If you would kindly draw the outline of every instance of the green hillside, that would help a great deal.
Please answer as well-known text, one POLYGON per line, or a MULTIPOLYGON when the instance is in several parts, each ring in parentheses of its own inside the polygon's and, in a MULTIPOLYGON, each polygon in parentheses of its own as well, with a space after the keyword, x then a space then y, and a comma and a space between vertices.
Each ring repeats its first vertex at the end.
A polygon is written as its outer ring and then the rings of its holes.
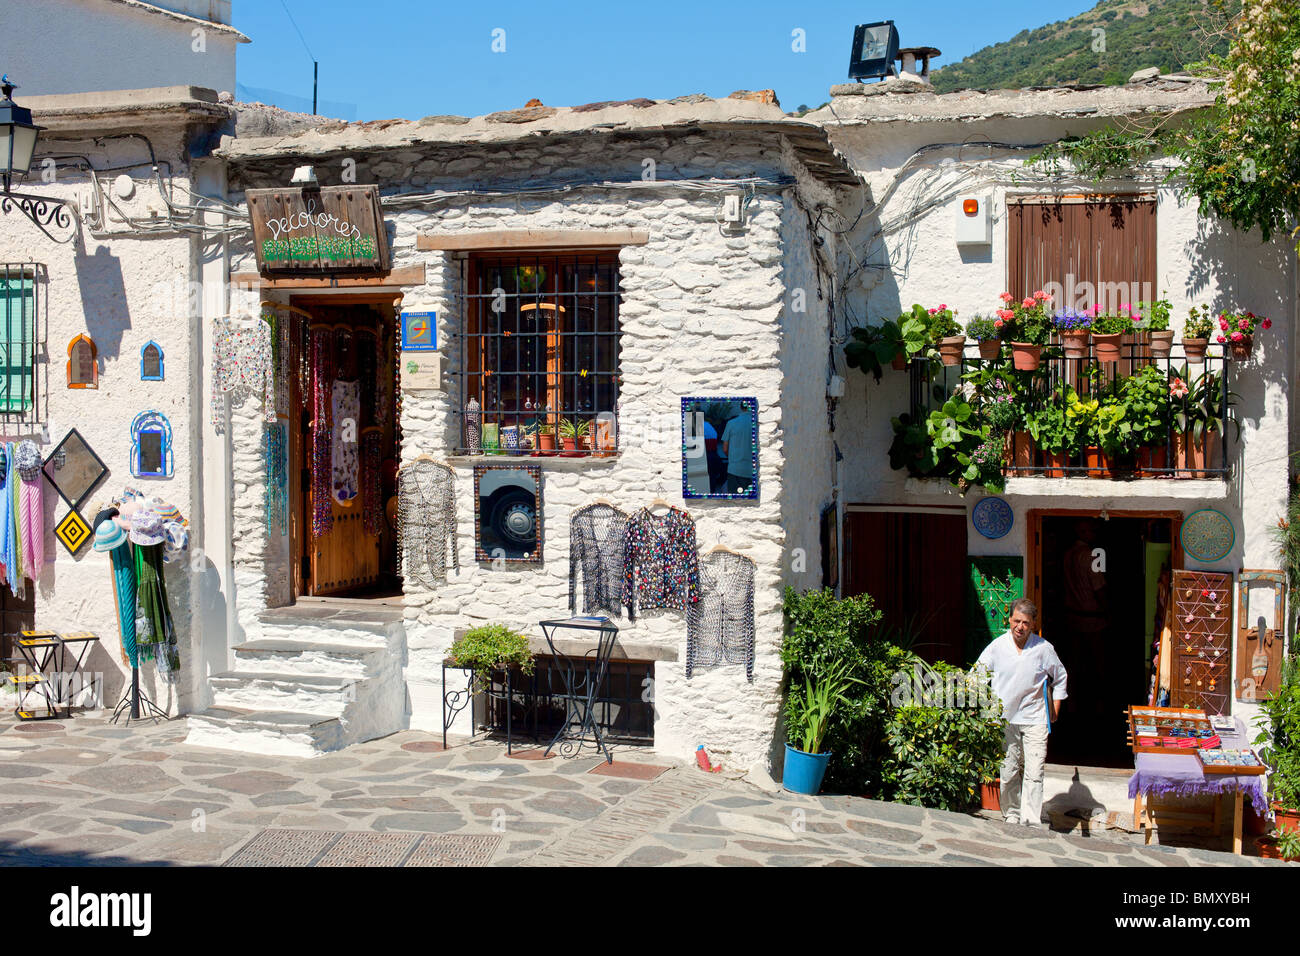
POLYGON ((1239 0, 1101 0, 1094 8, 1070 19, 1019 33, 1010 40, 981 49, 967 58, 934 71, 932 79, 937 91, 946 92, 961 89, 994 89, 1073 84, 1123 84, 1138 70, 1156 66, 1163 72, 1178 72, 1206 59, 1209 54, 1226 54, 1228 45, 1220 30, 1240 6, 1239 0), (1093 49, 1099 38, 1094 29, 1104 30, 1105 51, 1093 49))

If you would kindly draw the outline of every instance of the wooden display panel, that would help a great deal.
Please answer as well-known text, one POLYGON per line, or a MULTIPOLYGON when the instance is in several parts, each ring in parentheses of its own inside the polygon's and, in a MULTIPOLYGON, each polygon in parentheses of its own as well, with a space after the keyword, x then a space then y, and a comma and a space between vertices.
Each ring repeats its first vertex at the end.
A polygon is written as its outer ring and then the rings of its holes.
POLYGON ((1227 713, 1229 702, 1229 668, 1231 631, 1233 612, 1233 576, 1229 573, 1183 570, 1173 572, 1172 663, 1170 675, 1170 702, 1175 708, 1198 709, 1215 716, 1227 713))
POLYGON ((1285 621, 1285 579, 1281 571, 1271 571, 1243 569, 1238 577, 1238 605, 1240 609, 1238 626, 1235 677, 1236 699, 1247 702, 1270 699, 1277 690, 1283 661, 1283 640, 1279 630, 1285 621), (1274 605, 1272 619, 1275 628, 1259 627, 1259 610, 1251 611, 1249 593, 1253 590, 1258 600, 1264 600, 1268 585, 1272 585, 1274 605))

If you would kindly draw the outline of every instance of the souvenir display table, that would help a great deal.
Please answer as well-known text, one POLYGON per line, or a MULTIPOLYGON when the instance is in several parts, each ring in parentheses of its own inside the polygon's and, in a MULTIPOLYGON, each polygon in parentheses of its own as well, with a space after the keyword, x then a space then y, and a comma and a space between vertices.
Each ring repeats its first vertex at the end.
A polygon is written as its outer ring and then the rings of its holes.
POLYGON ((98 636, 88 632, 61 635, 51 631, 23 630, 17 636, 15 645, 20 655, 10 658, 11 662, 24 664, 27 669, 26 675, 10 674, 9 679, 19 690, 20 700, 14 714, 22 721, 71 718, 73 697, 81 688, 79 672, 93 644, 98 643, 98 636), (26 701, 34 691, 44 699, 47 713, 38 716, 26 701))
MULTIPOLYGON (((1133 820, 1135 828, 1145 826, 1145 839, 1148 844, 1156 826, 1155 815, 1165 820, 1211 828, 1216 835, 1221 827, 1223 804, 1231 798, 1233 823, 1233 853, 1242 853, 1242 822, 1244 802, 1248 798, 1256 812, 1263 816, 1267 810, 1264 774, 1255 770, 1249 773, 1216 772, 1218 768, 1207 769, 1193 747, 1181 752, 1158 753, 1138 750, 1134 755, 1135 771, 1129 782, 1129 796, 1134 799, 1133 820), (1214 800, 1213 810, 1197 810, 1178 805, 1176 801, 1209 796, 1214 800)), ((1218 734, 1223 750, 1243 750, 1249 747, 1247 729, 1240 717, 1233 717, 1233 730, 1220 729, 1218 734)))

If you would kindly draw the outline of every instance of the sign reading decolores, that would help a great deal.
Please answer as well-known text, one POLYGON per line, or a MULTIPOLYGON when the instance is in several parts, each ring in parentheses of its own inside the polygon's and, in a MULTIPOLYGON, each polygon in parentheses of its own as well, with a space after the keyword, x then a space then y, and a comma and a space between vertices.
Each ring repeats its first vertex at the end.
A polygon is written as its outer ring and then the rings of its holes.
POLYGON ((401 312, 401 349, 405 352, 437 351, 436 329, 436 312, 401 312))

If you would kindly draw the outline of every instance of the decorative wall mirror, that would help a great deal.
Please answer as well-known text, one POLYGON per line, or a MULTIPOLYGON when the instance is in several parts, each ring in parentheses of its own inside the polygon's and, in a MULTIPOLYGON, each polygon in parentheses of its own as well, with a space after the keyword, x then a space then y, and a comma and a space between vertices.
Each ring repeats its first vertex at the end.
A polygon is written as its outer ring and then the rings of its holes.
POLYGON ((501 560, 518 563, 542 563, 542 522, 541 469, 537 465, 499 466, 478 465, 474 469, 475 540, 477 560, 487 562, 501 560))
POLYGON ((132 449, 131 454, 131 471, 135 477, 171 477, 174 470, 171 427, 165 416, 155 411, 146 411, 138 414, 131 426, 132 449))
POLYGON ((160 346, 155 342, 151 340, 141 348, 140 375, 142 381, 164 381, 164 353, 160 346))
POLYGON ((682 456, 683 498, 758 499, 757 399, 741 397, 689 397, 682 399, 682 456))
POLYGON ((88 335, 82 334, 72 339, 68 347, 67 378, 67 387, 71 389, 97 389, 97 349, 92 339, 88 335))
POLYGON ((76 510, 108 472, 107 467, 74 427, 64 437, 44 462, 43 469, 47 478, 69 507, 76 510))

